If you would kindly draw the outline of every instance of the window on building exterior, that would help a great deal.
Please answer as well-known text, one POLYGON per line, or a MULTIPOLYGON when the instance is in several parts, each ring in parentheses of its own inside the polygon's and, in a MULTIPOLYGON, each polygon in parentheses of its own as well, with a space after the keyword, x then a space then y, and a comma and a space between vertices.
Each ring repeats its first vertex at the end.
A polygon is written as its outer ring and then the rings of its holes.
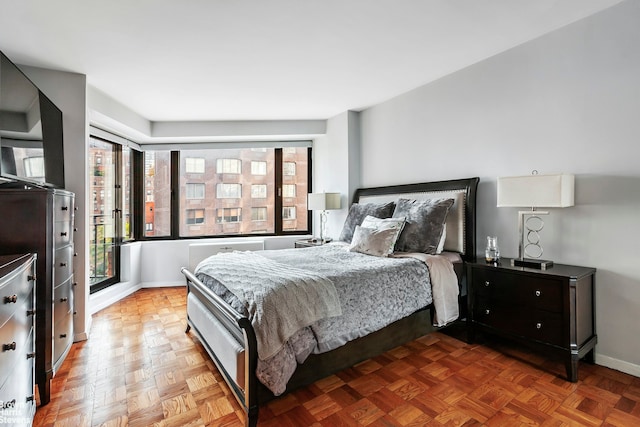
POLYGON ((265 207, 252 207, 251 214, 251 220, 254 221, 266 221, 267 219, 267 208, 265 207))
POLYGON ((205 210, 203 209, 188 209, 186 212, 186 224, 191 225, 199 224, 203 224, 205 221, 205 210))
POLYGON ((216 165, 216 169, 217 173, 236 174, 240 174, 242 167, 242 160, 238 159, 220 158, 222 159, 217 159, 216 165))
POLYGON ((196 199, 205 199, 205 183, 186 183, 186 198, 191 200, 196 199))
POLYGON ((205 158, 190 157, 185 159, 185 173, 205 173, 205 158))
POLYGON ((283 184, 282 189, 282 197, 287 198, 295 198, 296 196, 296 185, 294 184, 283 184))
POLYGON ((216 222, 221 223, 236 223, 242 221, 241 214, 241 208, 220 208, 222 209, 217 209, 216 222))
POLYGON ((254 175, 266 175, 267 173, 267 162, 265 161, 252 161, 251 164, 251 174, 254 175))
POLYGON ((284 206, 283 208, 283 212, 282 216, 283 220, 291 220, 296 219, 296 207, 294 206, 284 206))
POLYGON ((242 194, 242 185, 240 184, 219 183, 216 187, 216 196, 218 199, 233 198, 241 198, 242 194))
POLYGON ((267 196, 267 185, 265 184, 252 184, 251 187, 251 197, 254 198, 266 198, 267 196))
POLYGON ((295 176, 296 174, 296 163, 294 162, 283 162, 283 175, 288 176, 295 176))

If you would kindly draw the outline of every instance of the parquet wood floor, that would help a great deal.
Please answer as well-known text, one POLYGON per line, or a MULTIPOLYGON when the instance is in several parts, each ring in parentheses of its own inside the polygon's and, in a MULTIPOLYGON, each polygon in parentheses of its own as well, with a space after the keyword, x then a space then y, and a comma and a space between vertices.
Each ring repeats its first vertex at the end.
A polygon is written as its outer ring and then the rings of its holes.
MULTIPOLYGON (((512 344, 489 341, 484 345, 469 345, 445 333, 433 333, 341 372, 261 407, 259 426, 269 427, 386 426, 576 426, 640 426, 640 379, 607 368, 580 363, 578 383, 565 382, 563 364, 522 350, 512 344)), ((34 426, 217 426, 234 427, 243 425, 243 413, 201 345, 193 335, 185 333, 185 288, 158 288, 141 290, 95 315, 89 341, 75 344, 53 381, 51 403, 37 409, 34 426)))

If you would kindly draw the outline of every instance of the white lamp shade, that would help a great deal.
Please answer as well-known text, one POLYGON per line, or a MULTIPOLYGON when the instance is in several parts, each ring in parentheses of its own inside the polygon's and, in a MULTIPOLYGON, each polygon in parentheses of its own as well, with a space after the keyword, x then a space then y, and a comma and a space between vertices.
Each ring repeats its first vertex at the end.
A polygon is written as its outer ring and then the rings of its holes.
POLYGON ((340 209, 340 193, 308 193, 308 210, 333 210, 340 209))
POLYGON ((568 207, 574 205, 574 184, 575 180, 574 175, 568 174, 560 174, 540 175, 536 175, 505 177, 499 177, 497 181, 497 207, 568 207))

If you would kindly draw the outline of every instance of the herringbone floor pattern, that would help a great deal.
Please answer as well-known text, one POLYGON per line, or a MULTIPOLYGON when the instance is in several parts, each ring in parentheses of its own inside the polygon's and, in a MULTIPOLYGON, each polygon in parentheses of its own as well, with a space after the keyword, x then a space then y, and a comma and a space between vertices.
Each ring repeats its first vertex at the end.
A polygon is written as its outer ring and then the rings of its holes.
MULTIPOLYGON (((261 409, 259 426, 326 426, 532 426, 640 426, 640 379, 607 368, 581 363, 578 384, 563 381, 564 370, 562 364, 522 351, 516 345, 490 341, 485 345, 469 345, 446 334, 433 333, 341 372, 268 404, 261 409)), ((37 409, 34 426, 242 426, 243 414, 203 348, 191 334, 185 334, 185 288, 163 288, 141 290, 95 315, 89 341, 74 344, 69 355, 53 381, 51 403, 37 409)))

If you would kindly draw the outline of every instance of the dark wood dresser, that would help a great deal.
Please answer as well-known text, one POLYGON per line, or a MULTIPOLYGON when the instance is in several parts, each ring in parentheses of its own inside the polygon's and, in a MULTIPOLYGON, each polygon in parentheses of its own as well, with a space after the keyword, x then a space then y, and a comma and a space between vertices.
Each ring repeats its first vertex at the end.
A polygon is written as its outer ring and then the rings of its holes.
POLYGON ((499 264, 490 264, 483 261, 467 262, 468 294, 468 325, 469 341, 473 343, 477 331, 488 332, 519 340, 547 353, 563 357, 568 379, 573 382, 577 381, 578 361, 583 358, 594 363, 594 349, 597 339, 595 328, 595 268, 557 264, 546 270, 540 270, 511 266, 511 259, 501 259, 499 264))
POLYGON ((36 256, 32 253, 22 255, 8 255, 0 256, 0 344, 2 348, 0 354, 0 423, 14 426, 30 426, 35 412, 34 386, 35 346, 34 330, 35 298, 34 292, 36 256))
POLYGON ((74 226, 74 194, 64 190, 36 188, 31 187, 23 189, 0 189, 0 254, 19 253, 37 253, 36 284, 36 359, 35 372, 41 404, 48 404, 50 397, 50 381, 64 360, 73 342, 74 286, 73 268, 74 252, 73 236, 74 226))

